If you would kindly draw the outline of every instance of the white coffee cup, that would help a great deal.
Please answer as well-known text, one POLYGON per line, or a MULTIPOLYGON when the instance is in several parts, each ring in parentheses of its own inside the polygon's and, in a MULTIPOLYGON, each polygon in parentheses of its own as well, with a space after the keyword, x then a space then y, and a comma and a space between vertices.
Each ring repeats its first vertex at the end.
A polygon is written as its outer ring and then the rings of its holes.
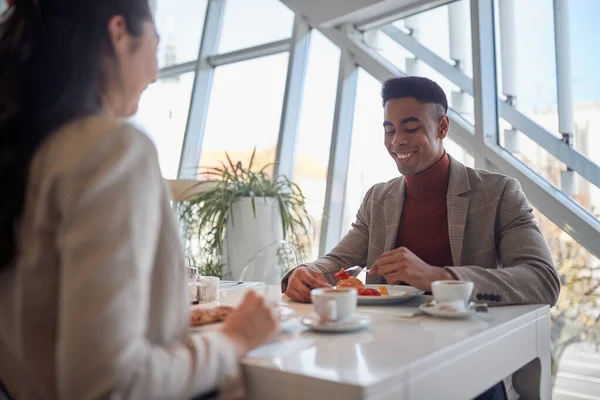
POLYGON ((473 282, 469 281, 441 280, 432 282, 432 293, 436 303, 439 304, 460 302, 466 307, 468 306, 473 290, 473 282))
POLYGON ((354 288, 342 288, 338 289, 328 288, 320 288, 311 290, 311 298, 315 311, 323 322, 340 322, 352 318, 355 312, 357 304, 357 290, 354 288))

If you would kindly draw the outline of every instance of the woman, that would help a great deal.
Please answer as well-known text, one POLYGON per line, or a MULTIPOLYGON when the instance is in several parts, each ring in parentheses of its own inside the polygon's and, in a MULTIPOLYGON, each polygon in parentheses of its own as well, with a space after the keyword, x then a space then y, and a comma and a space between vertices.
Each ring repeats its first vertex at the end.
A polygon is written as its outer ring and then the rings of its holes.
POLYGON ((176 399, 189 398, 217 389, 224 395, 238 387, 238 357, 267 340, 277 330, 277 320, 262 298, 250 293, 219 331, 203 334, 188 332, 189 311, 186 298, 183 252, 153 145, 144 135, 117 119, 135 114, 141 93, 157 76, 156 48, 158 41, 147 0, 14 0, 4 15, 0 30, 0 278, 0 380, 15 399, 176 399))

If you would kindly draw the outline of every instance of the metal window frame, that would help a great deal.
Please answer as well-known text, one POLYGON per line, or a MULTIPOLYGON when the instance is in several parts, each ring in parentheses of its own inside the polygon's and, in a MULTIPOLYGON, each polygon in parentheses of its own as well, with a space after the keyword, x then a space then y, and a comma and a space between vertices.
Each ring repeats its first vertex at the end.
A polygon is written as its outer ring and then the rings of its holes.
POLYGON ((349 165, 352 140, 353 121, 358 75, 358 67, 349 50, 342 48, 340 59, 333 126, 328 169, 324 213, 325 217, 321 229, 319 256, 326 254, 338 243, 342 235, 344 214, 344 204, 346 199, 347 173, 349 165))
POLYGON ((199 165, 203 142, 214 73, 214 67, 208 62, 208 58, 217 52, 218 45, 225 7, 225 0, 208 0, 204 26, 200 45, 198 58, 196 62, 196 71, 191 98, 178 172, 178 179, 196 179, 197 171, 192 169, 199 165))
POLYGON ((422 0, 417 2, 414 2, 408 5, 403 5, 392 11, 388 11, 382 16, 373 17, 365 20, 355 25, 358 30, 363 31, 378 28, 403 18, 422 13, 455 1, 456 0, 422 0))
MULTIPOLYGON (((499 116, 504 119, 515 129, 523 133, 543 148, 549 153, 568 166, 588 181, 600 188, 600 166, 547 130, 520 112, 507 102, 499 100, 498 105, 499 116)), ((472 80, 465 74, 442 58, 393 25, 387 25, 380 30, 397 43, 405 48, 457 86, 463 91, 471 95, 474 93, 472 80)))
POLYGON ((289 56, 285 90, 282 109, 278 141, 277 141, 274 176, 283 175, 293 180, 295 168, 297 135, 307 66, 311 35, 311 28, 304 18, 296 14, 291 42, 291 50, 289 56))
MULTIPOLYGON (((498 93, 497 88, 496 53, 494 21, 494 0, 471 0, 471 28, 473 71, 474 125, 476 138, 489 146, 495 146, 499 145, 498 93)), ((487 161, 476 153, 475 157, 476 165, 483 169, 487 167, 487 161)))
POLYGON ((249 60, 281 53, 291 50, 292 40, 288 39, 285 39, 276 41, 237 50, 225 53, 217 54, 208 57, 207 61, 212 67, 216 67, 249 60))
POLYGON ((173 65, 160 69, 158 73, 158 80, 176 77, 185 73, 192 72, 196 70, 198 64, 197 60, 187 62, 173 65))

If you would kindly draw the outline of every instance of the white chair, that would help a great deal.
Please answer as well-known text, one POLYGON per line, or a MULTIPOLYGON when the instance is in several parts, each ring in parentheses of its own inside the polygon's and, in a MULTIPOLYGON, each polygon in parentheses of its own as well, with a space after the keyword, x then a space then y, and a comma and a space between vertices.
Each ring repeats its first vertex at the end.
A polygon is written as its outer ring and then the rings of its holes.
POLYGON ((294 245, 284 240, 280 240, 265 247, 258 251, 247 263, 242 270, 239 281, 256 282, 261 282, 272 285, 279 285, 283 277, 288 271, 301 263, 301 258, 298 250, 294 245))

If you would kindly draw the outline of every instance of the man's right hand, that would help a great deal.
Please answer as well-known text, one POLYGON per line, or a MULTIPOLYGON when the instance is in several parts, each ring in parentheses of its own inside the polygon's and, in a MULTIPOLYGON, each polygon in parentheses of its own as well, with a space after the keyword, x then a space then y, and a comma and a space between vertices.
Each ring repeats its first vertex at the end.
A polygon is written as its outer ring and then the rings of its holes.
POLYGON ((288 285, 285 294, 292 299, 301 302, 310 302, 311 298, 310 293, 312 289, 324 287, 332 287, 326 280, 323 274, 313 270, 305 266, 299 266, 293 271, 288 280, 288 285))

